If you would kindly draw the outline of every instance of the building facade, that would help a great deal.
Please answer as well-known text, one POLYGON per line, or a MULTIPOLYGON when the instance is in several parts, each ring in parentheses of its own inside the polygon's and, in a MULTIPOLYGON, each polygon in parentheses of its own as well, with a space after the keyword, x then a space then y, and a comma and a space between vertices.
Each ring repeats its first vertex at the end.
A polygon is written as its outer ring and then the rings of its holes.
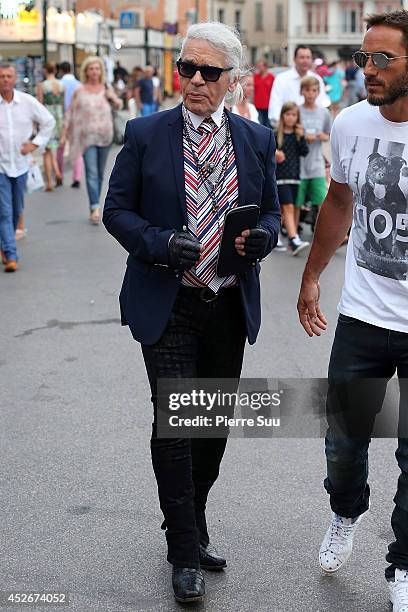
POLYGON ((360 47, 365 29, 364 17, 370 13, 388 12, 401 9, 402 3, 398 0, 290 0, 288 6, 288 56, 290 62, 297 45, 301 43, 311 46, 315 53, 324 56, 329 61, 340 58, 349 59, 352 53, 360 47))
POLYGON ((246 36, 245 11, 247 3, 252 0, 208 0, 208 5, 207 9, 210 21, 218 21, 237 28, 240 32, 243 39, 245 42, 246 36))
POLYGON ((133 14, 132 21, 135 27, 145 27, 160 30, 165 29, 164 25, 172 25, 174 29, 183 37, 189 25, 195 22, 197 17, 197 11, 199 20, 208 20, 208 14, 207 8, 209 0, 77 0, 77 11, 95 10, 99 12, 107 18, 119 19, 121 13, 129 13, 133 14))
POLYGON ((117 23, 113 30, 113 52, 114 58, 130 71, 135 66, 144 66, 149 63, 159 68, 162 74, 166 74, 166 82, 170 84, 174 61, 179 50, 182 38, 185 34, 188 26, 197 20, 208 20, 207 0, 77 0, 78 10, 86 11, 90 7, 99 11, 106 18, 110 17, 117 23))
POLYGON ((254 65, 259 58, 266 58, 271 65, 287 65, 288 23, 288 4, 293 0, 247 0, 244 13, 244 20, 247 37, 248 54, 250 63, 254 65))
POLYGON ((222 22, 235 27, 240 31, 242 41, 247 49, 247 60, 252 67, 260 57, 265 57, 272 64, 282 65, 286 63, 287 30, 288 0, 208 0, 208 15, 211 20, 222 22))

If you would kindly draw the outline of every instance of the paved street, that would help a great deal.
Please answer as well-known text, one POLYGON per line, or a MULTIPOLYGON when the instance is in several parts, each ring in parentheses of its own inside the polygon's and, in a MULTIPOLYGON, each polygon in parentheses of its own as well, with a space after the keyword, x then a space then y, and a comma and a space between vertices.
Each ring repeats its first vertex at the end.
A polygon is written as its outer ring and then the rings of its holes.
MULTIPOLYGON (((89 225, 86 193, 65 187, 55 192, 29 195, 26 208, 28 238, 20 242, 21 270, 15 275, 0 274, 0 396, 2 423, 0 434, 1 460, 0 485, 1 507, 0 589, 68 591, 71 612, 170 612, 181 608, 173 602, 169 565, 165 559, 165 543, 149 451, 151 407, 139 346, 131 339, 128 329, 120 327, 117 297, 125 265, 125 254, 103 228, 89 225)), ((208 512, 212 540, 228 558, 228 569, 220 574, 206 573, 207 599, 193 609, 215 612, 323 611, 382 612, 390 610, 383 574, 385 548, 392 537, 389 521, 398 472, 393 455, 395 440, 374 440, 371 464, 372 508, 359 528, 351 561, 338 576, 324 577, 317 564, 317 552, 330 517, 327 495, 321 486, 324 473, 323 439, 231 439, 218 482, 214 487, 208 512)), ((329 320, 329 330, 321 339, 308 339, 297 323, 295 304, 305 256, 294 258, 285 253, 273 253, 262 268, 263 325, 258 344, 247 349, 243 375, 247 377, 325 377, 346 253, 342 249, 322 280, 322 306, 329 320)))

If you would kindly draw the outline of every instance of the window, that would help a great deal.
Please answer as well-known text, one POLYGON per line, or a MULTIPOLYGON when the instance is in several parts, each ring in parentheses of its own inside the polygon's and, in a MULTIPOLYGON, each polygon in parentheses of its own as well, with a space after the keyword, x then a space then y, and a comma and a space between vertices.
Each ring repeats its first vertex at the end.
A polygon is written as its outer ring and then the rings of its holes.
POLYGON ((256 2, 255 5, 255 30, 258 31, 263 31, 263 3, 261 2, 256 2))
POLYGON ((341 2, 342 28, 342 33, 359 33, 363 32, 364 26, 364 2, 341 2))
POLYGON ((283 5, 279 2, 276 6, 276 26, 275 28, 276 32, 283 32, 284 30, 284 25, 283 20, 284 22, 283 16, 284 18, 283 11, 283 5))
POLYGON ((279 51, 272 51, 271 58, 271 62, 276 65, 283 65, 284 63, 283 57, 281 52, 279 51))
POLYGON ((235 13, 235 26, 239 33, 241 30, 241 25, 242 27, 241 18, 241 10, 236 10, 235 13))
POLYGON ((223 9, 219 9, 218 12, 218 21, 222 23, 226 22, 225 21, 225 10, 223 9))
POLYGON ((311 1, 305 3, 306 13, 306 29, 307 33, 312 34, 328 34, 328 4, 327 0, 323 2, 309 2, 311 1))

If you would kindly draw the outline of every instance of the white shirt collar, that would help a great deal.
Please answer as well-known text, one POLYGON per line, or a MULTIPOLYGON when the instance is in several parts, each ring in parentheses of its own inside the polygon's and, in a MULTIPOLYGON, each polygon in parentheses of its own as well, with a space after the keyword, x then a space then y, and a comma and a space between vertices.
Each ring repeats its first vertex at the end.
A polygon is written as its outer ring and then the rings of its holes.
MULTIPOLYGON (((14 89, 13 92, 13 98, 10 103, 10 104, 15 103, 20 103, 22 98, 18 90, 14 89)), ((0 97, 0 103, 7 103, 5 99, 1 96, 0 97)))
MULTIPOLYGON (((215 112, 211 114, 211 117, 217 126, 217 128, 221 126, 225 100, 223 99, 219 107, 215 112)), ((190 110, 186 109, 196 131, 206 117, 205 116, 201 116, 191 112, 190 110)))

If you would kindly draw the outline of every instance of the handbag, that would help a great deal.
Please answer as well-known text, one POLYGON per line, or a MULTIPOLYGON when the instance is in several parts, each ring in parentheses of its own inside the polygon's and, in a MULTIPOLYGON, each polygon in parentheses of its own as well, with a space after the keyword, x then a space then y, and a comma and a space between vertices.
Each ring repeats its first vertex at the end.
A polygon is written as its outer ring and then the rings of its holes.
POLYGON ((30 194, 44 189, 44 182, 41 170, 39 164, 31 159, 30 163, 27 177, 26 188, 28 193, 30 194))
POLYGON ((120 112, 112 107, 113 134, 113 142, 119 145, 123 145, 124 141, 124 136, 126 127, 127 119, 121 116, 120 112))
POLYGON ((110 104, 112 117, 113 129, 113 142, 119 145, 123 145, 124 141, 124 136, 126 127, 127 119, 123 118, 120 113, 115 107, 112 101, 106 95, 109 89, 107 85, 105 85, 105 93, 108 103, 110 104))

